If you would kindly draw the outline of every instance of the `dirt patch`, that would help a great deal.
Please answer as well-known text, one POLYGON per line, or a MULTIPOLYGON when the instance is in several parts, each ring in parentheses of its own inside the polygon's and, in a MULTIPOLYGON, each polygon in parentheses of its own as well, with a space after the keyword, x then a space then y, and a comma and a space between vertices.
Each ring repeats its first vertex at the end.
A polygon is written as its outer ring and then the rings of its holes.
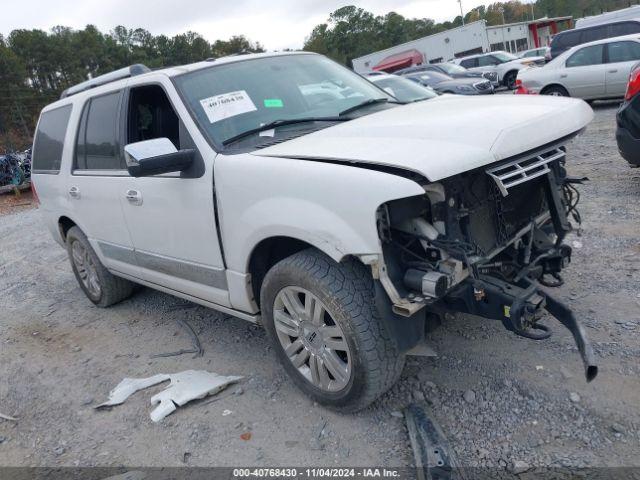
POLYGON ((12 192, 8 192, 0 194, 0 215, 4 215, 12 213, 17 213, 38 207, 33 197, 31 190, 27 189, 28 190, 19 190, 12 192))

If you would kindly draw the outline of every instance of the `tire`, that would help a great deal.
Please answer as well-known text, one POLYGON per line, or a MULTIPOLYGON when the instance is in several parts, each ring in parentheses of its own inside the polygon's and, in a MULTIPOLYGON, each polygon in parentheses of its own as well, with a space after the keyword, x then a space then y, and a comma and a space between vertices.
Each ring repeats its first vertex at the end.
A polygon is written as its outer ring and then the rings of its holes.
POLYGON ((265 277, 261 290, 262 319, 279 361, 297 386, 306 394, 319 403, 342 412, 353 412, 363 409, 390 388, 398 379, 404 366, 404 354, 400 354, 396 344, 385 327, 375 306, 375 289, 370 271, 354 259, 339 264, 318 251, 311 249, 299 252, 281 261, 271 268, 265 277), (325 310, 314 325, 314 315, 296 317, 289 311, 307 307, 309 312, 317 312, 308 305, 325 310), (331 369, 335 356, 342 360, 340 375, 335 375, 331 369), (292 302, 298 298, 297 308, 292 302), (327 335, 328 328, 333 332, 327 335), (308 304, 310 298, 315 300, 308 304))
POLYGON ((568 92, 564 87, 557 85, 552 85, 552 86, 545 88, 542 92, 543 95, 557 96, 561 96, 568 97, 570 96, 568 92))
POLYGON ((100 307, 108 307, 129 297, 133 292, 135 284, 125 279, 113 275, 104 267, 82 231, 76 226, 69 228, 66 237, 67 250, 74 275, 85 295, 96 305, 100 307))
POLYGON ((509 71, 505 76, 503 81, 505 86, 510 90, 514 90, 516 87, 516 81, 518 72, 516 71, 509 71))

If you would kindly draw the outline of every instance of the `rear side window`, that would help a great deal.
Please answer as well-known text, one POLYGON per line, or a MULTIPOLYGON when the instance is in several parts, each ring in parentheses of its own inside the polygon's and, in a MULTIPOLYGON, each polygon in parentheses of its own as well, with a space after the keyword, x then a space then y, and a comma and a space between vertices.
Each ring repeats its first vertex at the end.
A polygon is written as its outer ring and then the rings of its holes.
POLYGON ((42 113, 35 136, 33 153, 32 158, 33 169, 34 173, 59 173, 65 137, 67 129, 70 115, 72 108, 70 104, 62 107, 42 113))
POLYGON ((603 39, 608 38, 607 31, 608 26, 605 25, 603 26, 586 29, 582 32, 581 40, 580 43, 586 43, 603 39))
POLYGON ((572 47, 581 43, 581 39, 580 39, 582 32, 578 31, 569 31, 567 32, 563 32, 555 36, 552 41, 552 46, 556 48, 568 49, 572 47))
POLYGON ((623 41, 619 42, 613 42, 607 45, 608 51, 608 62, 610 63, 627 62, 640 60, 640 43, 629 41, 623 41))
POLYGON ((470 59, 461 60, 460 65, 466 68, 472 68, 476 67, 478 62, 477 58, 474 58, 470 59))
POLYGON ((79 128, 76 147, 76 169, 100 170, 126 169, 123 158, 121 158, 117 139, 119 111, 121 92, 116 92, 92 98, 85 106, 79 128))
POLYGON ((582 48, 575 52, 566 62, 566 67, 576 67, 603 64, 603 57, 604 45, 600 44, 582 48))
POLYGON ((623 22, 621 23, 613 24, 609 25, 608 37, 613 37, 626 35, 638 33, 640 32, 640 22, 623 22))

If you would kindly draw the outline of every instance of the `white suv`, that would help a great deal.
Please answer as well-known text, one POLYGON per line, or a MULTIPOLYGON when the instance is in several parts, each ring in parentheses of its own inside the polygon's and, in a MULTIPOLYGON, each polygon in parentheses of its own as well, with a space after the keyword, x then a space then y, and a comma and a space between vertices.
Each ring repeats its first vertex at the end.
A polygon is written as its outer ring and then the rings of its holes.
POLYGON ((571 249, 561 242, 570 227, 566 213, 575 211, 575 190, 566 174, 564 144, 591 121, 592 109, 582 101, 544 97, 438 97, 427 102, 399 105, 382 90, 351 71, 317 54, 296 53, 234 56, 155 72, 138 65, 74 86, 41 113, 34 140, 33 177, 44 220, 55 239, 68 250, 71 265, 82 290, 95 305, 106 307, 130 296, 135 283, 145 285, 264 326, 286 371, 301 389, 323 404, 346 411, 361 409, 390 387, 400 375, 405 355, 424 340, 426 325, 454 310, 500 320, 514 333, 537 338, 548 336, 547 328, 537 322, 545 308, 571 329, 583 356, 588 380, 597 373, 589 343, 569 309, 538 288, 538 280, 549 284, 569 260, 571 249))
POLYGON ((474 55, 455 59, 453 63, 461 66, 471 71, 491 71, 496 72, 498 83, 510 89, 515 89, 518 71, 526 67, 544 63, 544 57, 535 57, 519 58, 505 51, 495 51, 493 52, 474 55))

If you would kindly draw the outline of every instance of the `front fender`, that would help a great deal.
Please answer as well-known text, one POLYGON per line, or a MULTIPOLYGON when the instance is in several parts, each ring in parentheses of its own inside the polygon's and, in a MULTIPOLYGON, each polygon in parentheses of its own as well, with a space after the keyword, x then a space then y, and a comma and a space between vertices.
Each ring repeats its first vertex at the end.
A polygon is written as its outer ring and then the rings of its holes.
POLYGON ((347 255, 380 254, 381 249, 376 226, 376 210, 381 204, 395 199, 424 194, 424 189, 417 183, 401 176, 354 166, 307 160, 267 157, 242 154, 231 156, 218 155, 215 164, 216 191, 224 251, 228 269, 247 273, 251 252, 259 242, 270 237, 285 236, 304 241, 316 247, 338 262, 347 255))

